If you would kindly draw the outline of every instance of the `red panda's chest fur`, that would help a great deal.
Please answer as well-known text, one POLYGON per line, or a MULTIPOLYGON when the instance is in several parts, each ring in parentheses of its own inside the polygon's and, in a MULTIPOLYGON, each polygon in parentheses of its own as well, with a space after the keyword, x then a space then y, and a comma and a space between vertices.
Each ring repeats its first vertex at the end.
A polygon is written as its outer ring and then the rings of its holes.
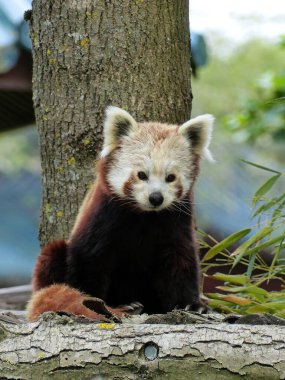
MULTIPOLYGON (((66 282, 82 291, 103 299, 110 305, 127 304, 134 301, 140 301, 144 306, 146 312, 159 312, 162 308, 159 297, 156 297, 157 289, 162 286, 159 282, 160 275, 166 267, 170 266, 174 272, 178 261, 195 261, 195 243, 192 236, 191 205, 189 200, 189 214, 180 211, 138 212, 117 199, 104 195, 101 199, 100 207, 96 206, 96 212, 90 211, 84 227, 84 234, 79 233, 71 238, 68 250, 68 270, 66 282), (177 244, 187 247, 181 253, 177 253, 177 244)), ((162 281, 170 281, 169 275, 162 281)))

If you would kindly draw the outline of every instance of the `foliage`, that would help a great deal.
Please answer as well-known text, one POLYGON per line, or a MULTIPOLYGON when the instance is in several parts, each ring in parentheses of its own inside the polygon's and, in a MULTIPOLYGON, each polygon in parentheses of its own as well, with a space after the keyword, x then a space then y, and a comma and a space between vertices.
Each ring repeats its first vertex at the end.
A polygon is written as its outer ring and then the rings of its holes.
MULTIPOLYGON (((259 78, 255 86, 255 94, 247 97, 243 100, 241 111, 232 114, 225 119, 227 129, 234 132, 234 136, 240 141, 244 141, 252 143, 258 143, 267 146, 274 142, 280 142, 284 143, 285 139, 285 70, 283 65, 280 65, 279 69, 267 69, 259 78)), ((280 45, 284 50, 285 42, 285 38, 284 36, 280 45)))
POLYGON ((27 127, 12 131, 6 132, 0 134, 0 173, 13 176, 22 170, 34 172, 38 173, 40 170, 39 153, 38 148, 37 133, 35 127, 27 127))
POLYGON ((216 288, 224 293, 213 293, 207 294, 209 305, 214 309, 228 313, 238 313, 243 314, 259 312, 266 312, 275 314, 285 318, 285 288, 277 292, 269 292, 261 287, 272 280, 278 280, 281 284, 285 284, 285 268, 284 264, 285 244, 285 192, 267 198, 268 193, 282 181, 285 173, 246 161, 246 163, 273 174, 255 193, 252 200, 252 218, 257 218, 257 229, 253 227, 239 230, 218 243, 213 237, 206 235, 216 245, 210 246, 207 242, 202 243, 209 249, 203 259, 204 273, 210 268, 224 266, 233 269, 239 264, 246 268, 244 274, 230 274, 216 273, 207 277, 223 282, 223 285, 216 288), (264 252, 269 252, 270 260, 266 259, 264 252), (231 250, 229 248, 240 241, 238 246, 231 250), (208 262, 216 257, 214 262, 208 262))
POLYGON ((260 94, 256 88, 256 80, 266 72, 278 72, 284 65, 284 51, 274 44, 262 40, 252 39, 230 50, 233 42, 216 36, 213 42, 213 48, 210 52, 210 57, 209 64, 199 71, 198 80, 192 80, 192 84, 194 97, 193 102, 193 113, 194 115, 206 112, 214 114, 218 118, 234 113, 243 107, 246 99, 258 98, 260 94), (231 52, 227 55, 223 52, 231 52))

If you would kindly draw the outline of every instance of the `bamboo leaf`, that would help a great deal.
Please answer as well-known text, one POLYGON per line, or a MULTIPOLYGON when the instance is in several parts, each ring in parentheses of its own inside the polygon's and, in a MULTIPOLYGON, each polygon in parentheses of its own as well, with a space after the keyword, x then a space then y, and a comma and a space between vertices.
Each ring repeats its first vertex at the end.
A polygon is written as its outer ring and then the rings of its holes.
POLYGON ((256 192, 253 197, 253 199, 252 204, 254 205, 259 201, 261 197, 267 193, 273 186, 277 180, 278 180, 281 175, 281 173, 278 174, 273 176, 262 185, 256 192))
POLYGON ((283 236, 283 239, 281 240, 278 248, 277 251, 276 251, 271 264, 268 272, 268 280, 272 277, 272 273, 277 260, 281 251, 282 245, 285 238, 284 234, 283 236))
POLYGON ((276 312, 276 316, 280 317, 281 318, 285 318, 285 310, 283 310, 281 311, 277 313, 276 312))
POLYGON ((241 159, 241 161, 252 166, 262 169, 266 171, 267 171, 275 173, 282 174, 281 172, 277 171, 267 167, 257 164, 254 163, 243 159, 241 159))
POLYGON ((257 253, 254 253, 250 258, 247 270, 247 275, 248 279, 250 279, 252 274, 253 268, 254 266, 257 253))
POLYGON ((274 228, 269 226, 265 226, 260 230, 252 236, 245 242, 238 247, 231 255, 232 256, 237 256, 233 264, 234 268, 239 262, 243 256, 248 255, 247 251, 250 246, 255 243, 262 239, 266 236, 270 234, 274 229, 274 228))
POLYGON ((223 291, 230 293, 236 293, 247 294, 253 299, 259 302, 264 302, 268 297, 269 293, 265 290, 259 287, 254 285, 249 285, 251 286, 217 286, 216 288, 223 291))
POLYGON ((230 246, 241 239, 248 234, 251 230, 251 228, 247 228, 234 233, 223 240, 214 246, 207 252, 202 261, 207 261, 211 259, 217 255, 217 254, 230 246))
POLYGON ((257 252, 259 252, 268 247, 272 245, 280 242, 284 237, 284 231, 282 234, 275 237, 271 239, 270 239, 264 243, 261 244, 256 247, 252 248, 247 251, 247 255, 249 256, 257 252))
POLYGON ((229 275, 221 273, 216 273, 213 275, 207 275, 207 277, 217 280, 221 281, 226 282, 237 284, 244 285, 248 283, 248 279, 247 276, 243 275, 229 275))
POLYGON ((207 293, 207 297, 212 299, 219 300, 223 300, 224 294, 218 293, 207 293))
POLYGON ((284 310, 285 308, 285 301, 282 301, 278 302, 270 302, 252 306, 247 309, 248 314, 249 313, 264 312, 276 313, 275 312, 284 310))
POLYGON ((227 295, 223 297, 224 301, 227 301, 237 305, 243 306, 247 305, 251 305, 253 302, 251 300, 241 297, 240 297, 233 295, 227 295))
POLYGON ((214 309, 222 312, 232 314, 230 313, 236 314, 237 312, 232 308, 233 306, 233 304, 229 302, 221 300, 208 299, 207 303, 208 303, 210 307, 214 309))
POLYGON ((270 307, 266 304, 257 304, 259 305, 255 305, 248 308, 246 313, 248 314, 257 313, 274 313, 274 308, 270 307))
POLYGON ((273 211, 272 216, 272 223, 279 217, 281 216, 281 212, 282 212, 285 205, 285 199, 282 203, 281 201, 281 205, 280 203, 279 206, 273 211))
POLYGON ((284 192, 281 196, 273 198, 269 202, 262 205, 257 209, 256 209, 251 218, 253 218, 258 215, 258 214, 263 213, 271 208, 277 204, 285 197, 285 193, 284 192))

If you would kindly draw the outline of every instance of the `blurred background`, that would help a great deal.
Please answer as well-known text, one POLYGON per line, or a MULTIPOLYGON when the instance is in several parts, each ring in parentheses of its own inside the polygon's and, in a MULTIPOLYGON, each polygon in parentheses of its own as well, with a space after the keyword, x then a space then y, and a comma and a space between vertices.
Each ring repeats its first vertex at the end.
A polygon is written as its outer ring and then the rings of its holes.
MULTIPOLYGON (((285 111, 285 38, 285 8, 281 8, 279 0, 264 1, 260 0, 240 1, 236 10, 235 4, 225 0, 218 0, 212 3, 205 0, 190 0, 190 17, 194 76, 192 82, 194 98, 192 116, 204 113, 212 113, 216 118, 212 149, 217 164, 204 163, 196 193, 196 204, 199 228, 220 239, 233 232, 253 224, 250 218, 250 200, 256 189, 266 178, 266 173, 245 164, 239 160, 241 158, 284 171, 285 111)), ((24 11, 31 8, 31 0, 0 0, 0 227, 0 287, 28 283, 39 248, 37 234, 40 203, 40 162, 32 102, 32 90, 31 86, 32 68, 31 48, 27 25, 23 20, 24 11)))

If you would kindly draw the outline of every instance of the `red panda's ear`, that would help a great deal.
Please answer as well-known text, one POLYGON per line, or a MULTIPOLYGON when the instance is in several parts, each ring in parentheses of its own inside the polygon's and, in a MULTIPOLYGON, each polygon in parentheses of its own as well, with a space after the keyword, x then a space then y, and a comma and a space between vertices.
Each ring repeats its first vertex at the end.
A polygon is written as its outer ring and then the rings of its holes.
POLYGON ((212 133, 214 121, 214 116, 207 114, 201 115, 190 120, 186 122, 179 128, 179 132, 183 135, 190 141, 192 149, 198 154, 202 157, 206 158, 210 161, 214 161, 211 153, 209 149, 208 149, 210 144, 212 133))
POLYGON ((120 140, 125 136, 129 135, 131 132, 137 128, 137 123, 134 119, 129 113, 122 109, 113 106, 109 106, 106 110, 106 116, 104 124, 104 137, 103 148, 101 152, 101 157, 105 157, 111 153, 119 144, 120 140))

